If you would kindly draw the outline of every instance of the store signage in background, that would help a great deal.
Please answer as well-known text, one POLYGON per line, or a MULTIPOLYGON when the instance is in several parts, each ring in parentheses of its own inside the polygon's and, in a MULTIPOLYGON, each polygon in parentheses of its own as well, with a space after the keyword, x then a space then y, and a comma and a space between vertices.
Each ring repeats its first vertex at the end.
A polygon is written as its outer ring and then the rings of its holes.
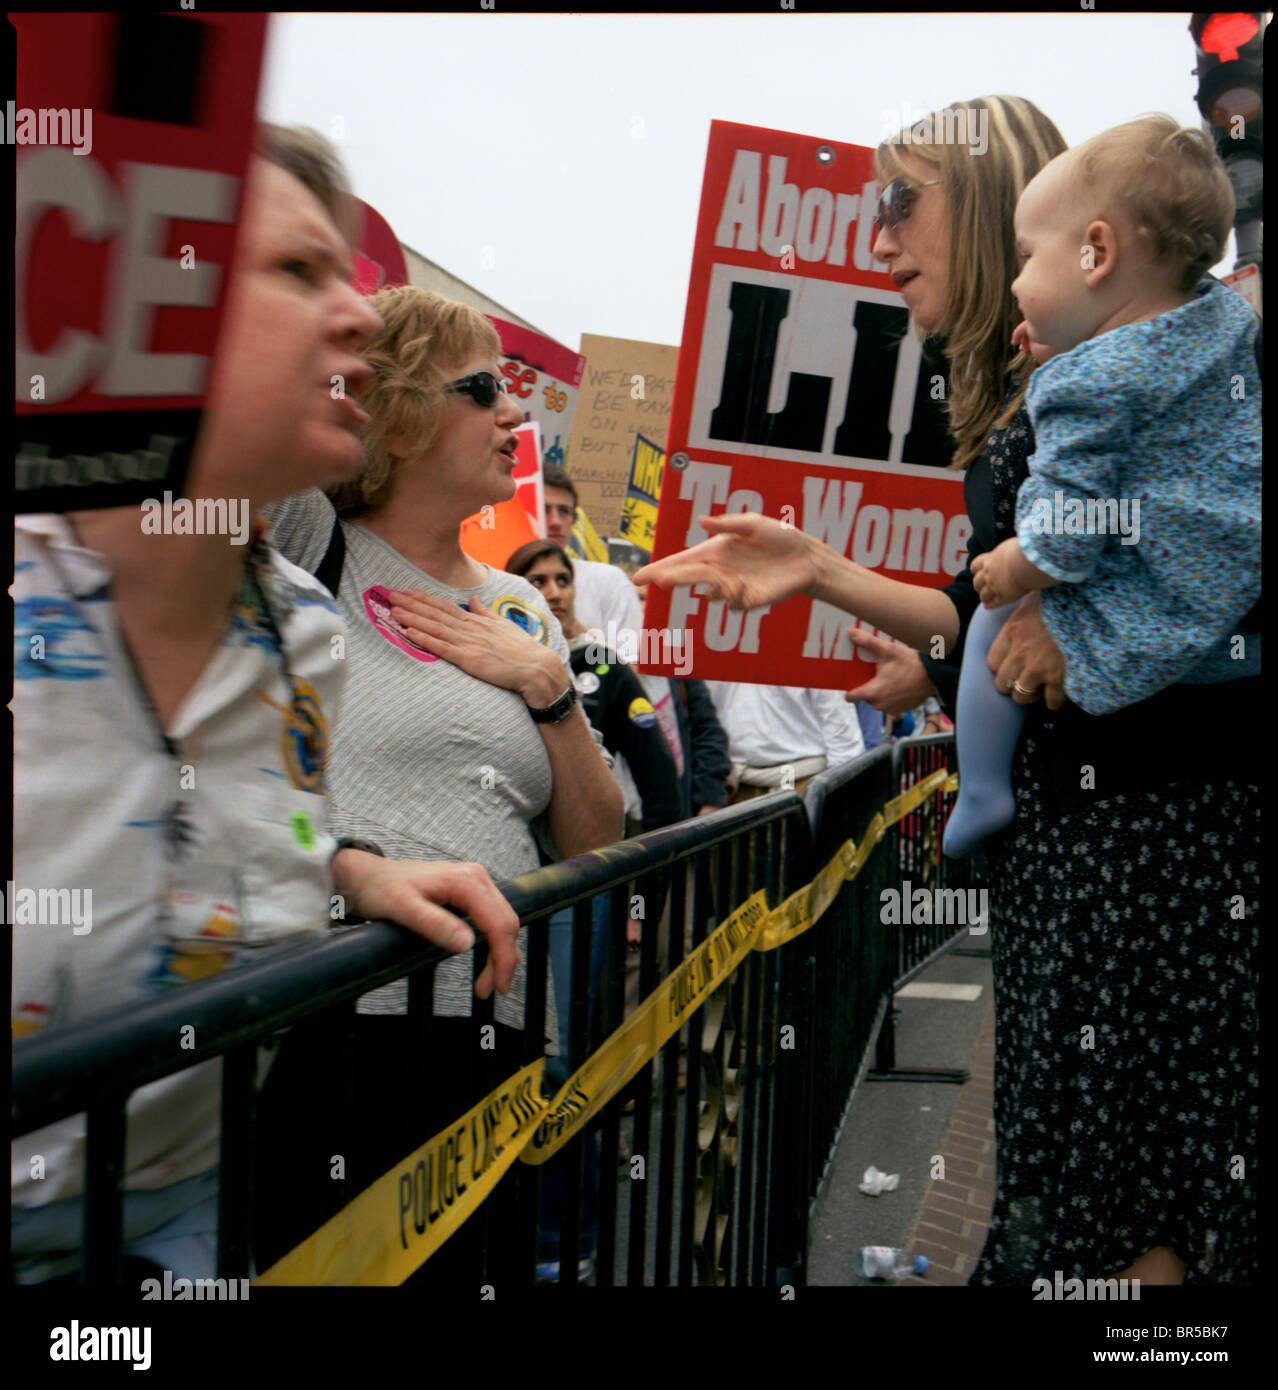
POLYGON ((370 295, 382 288, 407 285, 409 281, 406 263, 401 245, 389 225, 379 212, 361 199, 355 199, 360 215, 360 232, 357 245, 352 254, 355 271, 352 284, 361 295, 370 295))
POLYGON ((633 460, 618 532, 619 536, 629 542, 646 555, 650 555, 653 549, 659 501, 666 456, 662 449, 641 435, 636 435, 633 460))
POLYGON ((602 536, 618 535, 638 433, 664 449, 672 404, 678 348, 671 346, 583 333, 580 346, 586 360, 582 402, 574 424, 566 466, 577 489, 579 501, 602 536))
POLYGON ((1233 288, 1245 298, 1258 315, 1262 315, 1261 276, 1259 268, 1252 264, 1221 277, 1223 283, 1233 288))
POLYGON ((204 406, 231 266, 246 167, 254 134, 257 89, 266 24, 265 14, 129 13, 9 14, 17 35, 16 149, 16 507, 19 512, 60 511, 129 505, 169 491, 181 494, 204 406))
POLYGON ((539 424, 543 465, 562 465, 577 407, 585 358, 565 346, 530 329, 490 316, 490 320, 500 336, 503 354, 501 369, 505 392, 523 409, 525 421, 532 420, 539 424))
MULTIPOLYGON (((757 511, 818 537, 866 567, 909 583, 940 587, 963 567, 971 527, 964 513, 961 472, 949 471, 941 373, 921 371, 922 345, 910 327, 905 303, 885 265, 870 258, 877 193, 870 149, 773 130, 712 122, 667 448, 668 463, 659 503, 654 560, 704 540, 701 516, 757 511)), ((648 586, 645 628, 685 633, 695 677, 846 690, 874 675, 846 634, 852 619, 837 608, 801 597, 743 614, 695 588, 648 586)), ((672 660, 645 667, 673 675, 672 660)))

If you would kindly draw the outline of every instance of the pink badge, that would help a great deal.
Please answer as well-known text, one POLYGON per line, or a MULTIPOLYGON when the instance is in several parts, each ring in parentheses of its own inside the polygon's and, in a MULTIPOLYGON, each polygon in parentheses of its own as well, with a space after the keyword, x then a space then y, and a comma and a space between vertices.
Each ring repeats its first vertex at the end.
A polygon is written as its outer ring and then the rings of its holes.
POLYGON ((430 662, 438 661, 438 657, 418 646, 407 637, 405 628, 392 616, 391 610, 393 602, 388 591, 380 585, 374 585, 363 592, 363 602, 369 618, 375 628, 392 643, 407 654, 421 661, 430 662))

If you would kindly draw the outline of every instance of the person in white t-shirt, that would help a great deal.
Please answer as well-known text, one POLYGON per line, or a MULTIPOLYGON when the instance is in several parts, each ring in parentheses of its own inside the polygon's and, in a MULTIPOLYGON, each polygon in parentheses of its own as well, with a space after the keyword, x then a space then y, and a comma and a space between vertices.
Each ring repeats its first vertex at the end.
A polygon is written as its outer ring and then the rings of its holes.
MULTIPOLYGON (((250 169, 223 335, 183 495, 224 501, 234 534, 188 534, 144 528, 138 506, 19 518, 15 539, 15 802, 14 877, 17 890, 64 894, 75 920, 35 922, 14 913, 12 1026, 15 1038, 63 1026, 217 973, 282 940, 321 936, 341 914, 393 920, 454 951, 470 947, 474 933, 443 904, 467 912, 493 948, 478 992, 508 991, 517 960, 518 918, 475 864, 396 862, 334 840, 328 825, 324 772, 345 669, 333 646, 344 630, 334 604, 316 580, 271 550, 252 516, 271 499, 352 476, 361 466, 359 393, 369 374, 358 353, 380 321, 350 285, 346 183, 331 146, 310 134, 263 127, 250 169), (341 378, 347 395, 335 400, 330 383, 341 378)), ((130 1099, 121 1186, 124 1254, 189 1279, 216 1273, 220 1060, 143 1085, 130 1099)), ((28 1284, 65 1276, 79 1263, 85 1120, 77 1114, 13 1140, 11 1246, 16 1281, 28 1284)))
POLYGON ((848 761, 864 752, 864 739, 856 712, 839 691, 723 682, 706 682, 720 721, 729 738, 731 804, 781 788, 792 788, 801 794, 811 776, 848 761))

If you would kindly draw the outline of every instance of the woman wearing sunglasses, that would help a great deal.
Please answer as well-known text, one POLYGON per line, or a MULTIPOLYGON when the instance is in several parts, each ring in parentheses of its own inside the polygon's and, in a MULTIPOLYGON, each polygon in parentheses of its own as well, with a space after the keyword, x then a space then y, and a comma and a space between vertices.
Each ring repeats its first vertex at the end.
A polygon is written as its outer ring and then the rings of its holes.
MULTIPOLYGON (((1217 698, 1211 686, 1176 686, 1109 716, 1091 717, 1064 699, 1064 660, 1045 630, 1036 592, 1010 618, 989 654, 998 690, 1030 708, 1013 770, 1018 813, 1009 827, 985 840, 991 895, 997 1050, 995 1095, 998 1177, 991 1231, 971 1282, 1028 1286, 1038 1279, 1124 1276, 1148 1283, 1249 1282, 1258 1270, 1252 1159, 1257 1149, 1255 790, 1245 747, 1183 734, 1209 726, 1217 698)), ((941 591, 905 585, 864 569, 801 533, 759 516, 702 518, 711 540, 641 570, 635 578, 669 585, 702 582, 738 607, 753 607, 802 593, 837 605, 901 639, 874 691, 880 704, 939 692, 952 709, 963 637, 976 606, 969 561, 1014 534, 1015 502, 1035 443, 1023 401, 1035 363, 1012 345, 1020 315, 1010 287, 1020 272, 1012 216, 1024 185, 1066 146, 1051 122, 1023 98, 994 97, 960 105, 988 120, 988 150, 897 137, 877 149, 876 171, 883 190, 872 254, 887 263, 919 330, 943 336, 950 361, 950 422, 973 530, 967 568, 941 591), (917 656, 939 633, 948 651, 945 663, 917 656)), ((921 125, 935 131, 957 127, 938 116, 921 125)), ((1230 683, 1232 701, 1246 682, 1230 683)))
MULTIPOLYGON (((515 433, 523 412, 499 388, 500 341, 490 322, 477 310, 412 286, 381 290, 368 301, 385 325, 362 354, 373 374, 361 393, 365 462, 359 474, 327 492, 304 492, 272 508, 273 538, 284 554, 328 584, 348 625, 346 699, 334 734, 329 786, 335 830, 392 859, 478 861, 498 881, 539 867, 538 845, 564 859, 618 840, 623 826, 623 798, 575 700, 566 644, 537 590, 528 581, 473 561, 460 547, 462 521, 515 495, 515 433)), ((432 1134, 422 1116, 439 1129, 474 1102, 456 1065, 422 1066, 415 1107, 404 1103, 404 1061, 413 1053, 406 1015, 407 984, 402 979, 361 998, 356 1036, 367 1111, 387 1140, 362 1155, 370 1180, 432 1134)), ((435 1033, 455 1058, 479 1046, 469 1023, 472 963, 468 953, 438 966, 434 986, 435 1033)), ((508 996, 496 998, 494 1051, 503 1077, 521 1066, 525 970, 519 965, 508 996)), ((424 1268, 438 1272, 465 1242, 464 1230, 424 1268)), ((547 1027, 553 1031, 553 1002, 547 989, 547 1027)))

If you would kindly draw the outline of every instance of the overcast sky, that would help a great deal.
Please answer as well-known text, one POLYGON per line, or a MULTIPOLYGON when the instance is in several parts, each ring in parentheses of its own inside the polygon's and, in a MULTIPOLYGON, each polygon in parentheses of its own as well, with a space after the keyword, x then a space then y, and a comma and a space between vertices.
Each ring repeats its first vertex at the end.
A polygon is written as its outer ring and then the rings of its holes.
POLYGON ((1188 12, 1130 15, 920 14, 816 16, 790 11, 767 16, 521 16, 505 14, 497 11, 460 15, 273 15, 259 109, 268 120, 311 125, 338 140, 358 194, 383 213, 401 240, 576 350, 582 331, 677 345, 682 326, 709 123, 718 118, 873 147, 882 137, 885 111, 901 111, 906 121, 949 102, 991 93, 1019 94, 1039 104, 1071 145, 1147 111, 1164 111, 1185 124, 1198 124, 1188 12))

